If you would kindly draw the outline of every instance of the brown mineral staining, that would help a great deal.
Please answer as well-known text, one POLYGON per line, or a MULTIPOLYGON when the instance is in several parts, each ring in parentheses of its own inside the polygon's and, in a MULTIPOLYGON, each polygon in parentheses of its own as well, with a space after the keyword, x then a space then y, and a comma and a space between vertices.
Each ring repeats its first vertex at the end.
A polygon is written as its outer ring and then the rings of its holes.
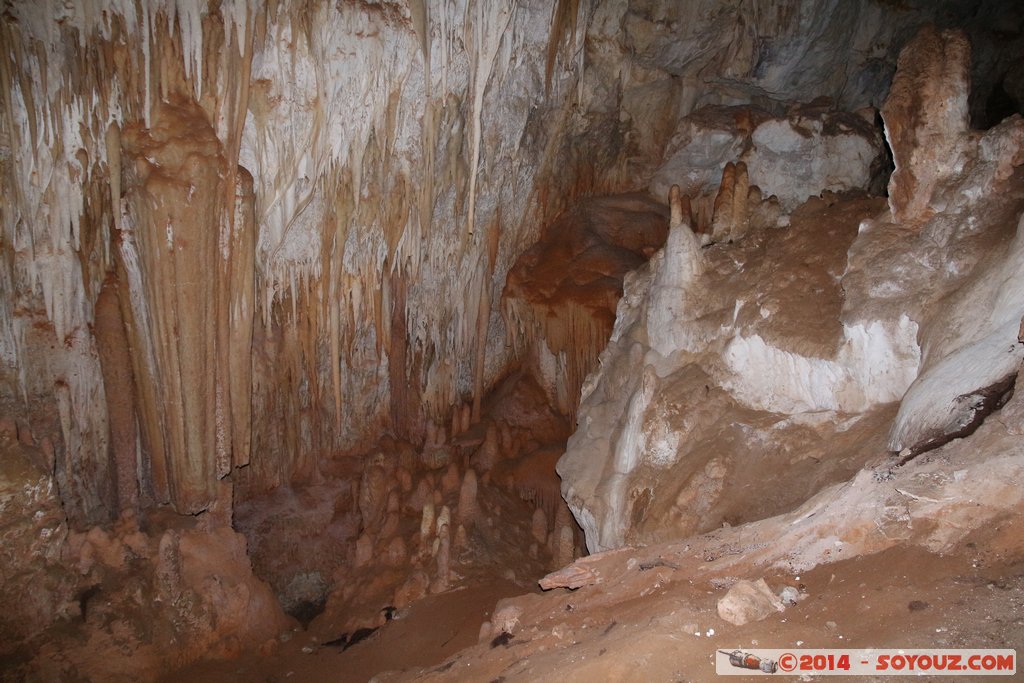
POLYGON ((968 99, 970 88, 970 46, 962 31, 950 29, 942 31, 930 26, 923 29, 901 52, 896 73, 889 94, 881 108, 895 168, 889 182, 889 204, 893 217, 897 220, 913 224, 927 217, 932 196, 940 179, 961 162, 962 148, 969 129, 968 99))

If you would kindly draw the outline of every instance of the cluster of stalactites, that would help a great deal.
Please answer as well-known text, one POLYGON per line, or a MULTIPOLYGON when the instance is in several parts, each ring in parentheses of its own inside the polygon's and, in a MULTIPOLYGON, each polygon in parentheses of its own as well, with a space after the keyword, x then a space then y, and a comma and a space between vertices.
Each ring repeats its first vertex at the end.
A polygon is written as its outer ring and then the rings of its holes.
MULTIPOLYGON (((514 59, 536 59, 536 10, 511 0, 482 4, 456 0, 411 0, 407 3, 183 2, 172 0, 87 0, 73 4, 12 2, 0 27, 2 100, 0 169, 13 197, 0 210, 9 257, 0 273, 0 357, 20 375, 23 396, 35 391, 27 369, 43 365, 54 375, 35 384, 57 386, 65 452, 66 492, 80 486, 78 509, 102 508, 101 480, 111 475, 102 355, 92 331, 98 294, 112 277, 128 335, 137 392, 150 394, 149 416, 138 415, 143 452, 200 472, 201 484, 154 485, 152 464, 140 455, 140 492, 193 511, 205 508, 216 495, 214 481, 248 459, 250 436, 275 457, 298 457, 305 444, 336 448, 397 417, 421 431, 425 416, 441 421, 468 396, 478 403, 483 386, 493 287, 510 255, 498 256, 503 202, 524 206, 534 177, 510 190, 505 175, 523 173, 494 163, 497 151, 482 143, 489 101, 500 96, 514 59), (186 191, 184 201, 209 193, 214 213, 207 217, 220 264, 200 273, 224 324, 196 328, 197 339, 181 339, 173 321, 196 314, 183 301, 169 318, 161 288, 178 286, 157 273, 184 232, 138 215, 150 188, 124 180, 144 158, 123 153, 122 131, 159 127, 160 112, 168 108, 195 111, 214 135, 214 161, 224 182, 186 191), (188 376, 161 348, 185 355, 194 346, 212 354, 206 361, 252 367, 253 377, 217 379, 202 400, 219 407, 200 444, 182 436, 195 426, 169 427, 164 419, 184 405, 168 385, 188 376), (249 391, 253 408, 270 407, 273 419, 307 419, 280 432, 252 423, 225 395, 249 391), (40 351, 27 335, 42 320, 54 327, 55 351, 40 351), (240 174, 252 175, 251 210, 236 203, 240 174), (254 225, 243 239, 236 227, 240 210, 254 225), (243 443, 241 456, 225 455, 232 442, 243 443), (32 358, 43 352, 60 356, 58 363, 32 358), (158 440, 180 455, 159 456, 158 440)), ((568 5, 545 17, 559 25, 550 55, 582 39, 568 5)), ((513 229, 531 231, 530 217, 518 217, 513 229)), ((296 471, 264 463, 267 472, 296 471)), ((518 142, 522 131, 502 133, 518 142)), ((566 97, 557 83, 551 97, 566 97)))

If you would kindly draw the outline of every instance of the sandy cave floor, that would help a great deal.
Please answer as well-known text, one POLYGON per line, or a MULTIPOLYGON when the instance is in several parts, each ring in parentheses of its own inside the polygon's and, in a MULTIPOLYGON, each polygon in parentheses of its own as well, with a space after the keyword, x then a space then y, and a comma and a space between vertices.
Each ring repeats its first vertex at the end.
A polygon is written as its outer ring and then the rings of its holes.
MULTIPOLYGON (((400 618, 385 625, 375 635, 343 652, 320 645, 321 633, 297 631, 271 656, 246 655, 234 661, 198 664, 168 676, 164 681, 367 681, 376 674, 379 681, 429 680, 434 681, 704 681, 714 679, 714 650, 742 648, 896 648, 1019 648, 1024 642, 1024 530, 1009 523, 961 546, 954 554, 939 557, 919 548, 898 547, 881 553, 820 566, 798 577, 781 574, 765 576, 770 586, 793 585, 807 597, 782 613, 738 628, 719 619, 714 607, 726 589, 688 579, 685 572, 665 565, 636 573, 617 585, 588 586, 575 591, 560 589, 528 598, 531 622, 521 624, 507 645, 476 644, 480 624, 488 618, 498 598, 524 593, 516 584, 498 580, 456 589, 417 602, 400 618)), ((655 548, 626 550, 629 556, 650 559, 655 548)), ((888 677, 883 680, 909 680, 913 677, 888 677)))

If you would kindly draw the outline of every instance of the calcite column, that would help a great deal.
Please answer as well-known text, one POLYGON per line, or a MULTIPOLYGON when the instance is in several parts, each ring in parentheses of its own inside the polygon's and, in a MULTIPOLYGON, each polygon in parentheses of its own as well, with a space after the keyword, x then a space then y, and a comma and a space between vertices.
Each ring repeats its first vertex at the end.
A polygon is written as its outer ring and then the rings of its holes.
POLYGON ((228 314, 218 316, 217 324, 221 335, 221 360, 217 368, 227 373, 222 379, 230 388, 229 393, 221 398, 221 411, 231 417, 231 440, 229 444, 220 443, 218 450, 218 476, 227 475, 231 465, 240 466, 249 464, 251 446, 252 364, 251 354, 255 305, 255 200, 252 174, 239 165, 235 177, 233 221, 221 228, 227 245, 222 245, 220 296, 228 314))
POLYGON ((192 101, 182 99, 155 105, 150 129, 137 124, 127 126, 121 135, 121 258, 131 299, 129 331, 139 397, 138 414, 151 471, 153 494, 158 502, 171 502, 180 513, 195 513, 209 508, 217 497, 217 480, 229 472, 234 446, 243 462, 247 459, 252 315, 253 236, 250 186, 244 173, 231 174, 221 145, 203 110, 192 101), (229 184, 239 176, 237 193, 229 184))
POLYGON ((961 30, 940 31, 932 26, 923 29, 901 52, 889 95, 880 109, 895 168, 888 185, 889 203, 893 217, 900 222, 915 223, 927 218, 933 191, 941 180, 948 177, 964 163, 964 146, 969 128, 970 44, 961 30))
POLYGON ((106 280, 96 302, 94 328, 97 349, 102 371, 110 435, 110 446, 115 475, 116 500, 112 508, 119 513, 136 509, 138 505, 137 437, 134 407, 135 395, 131 358, 123 321, 120 300, 122 287, 114 276, 106 280))

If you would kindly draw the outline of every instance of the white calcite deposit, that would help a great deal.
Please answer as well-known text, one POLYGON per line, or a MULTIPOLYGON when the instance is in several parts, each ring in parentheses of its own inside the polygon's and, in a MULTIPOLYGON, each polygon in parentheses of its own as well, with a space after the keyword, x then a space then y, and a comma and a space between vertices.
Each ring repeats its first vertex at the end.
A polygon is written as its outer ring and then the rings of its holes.
MULTIPOLYGON (((904 50, 893 91, 882 110, 899 172, 892 177, 888 203, 812 200, 791 214, 789 228, 752 230, 741 243, 686 250, 675 228, 663 252, 627 279, 612 340, 584 388, 578 429, 558 465, 564 492, 594 551, 682 536, 784 510, 797 501, 786 494, 803 486, 799 462, 813 459, 818 477, 888 461, 887 450, 906 457, 969 433, 1005 399, 1024 354, 1018 335, 1024 310, 1024 241, 1017 226, 1022 197, 1017 178, 1024 121, 1016 116, 982 134, 967 130, 964 104, 969 68, 960 33, 926 31, 904 50), (957 115, 917 117, 913 112, 940 110, 950 98, 960 103, 957 115), (937 162, 950 144, 960 151, 956 165, 937 162), (953 62, 947 69, 927 62, 933 52, 953 62), (924 140, 939 134, 945 146, 931 148, 924 140)), ((733 150, 710 131, 708 140, 692 135, 711 170, 733 150)), ((771 181, 791 185, 788 202, 818 191, 777 165, 771 181)), ((756 145, 746 158, 754 182, 756 145)), ((736 118, 734 135, 750 134, 736 118)), ((664 184, 671 176, 671 165, 664 166, 664 184)), ((682 163, 693 171, 692 157, 682 163)))

